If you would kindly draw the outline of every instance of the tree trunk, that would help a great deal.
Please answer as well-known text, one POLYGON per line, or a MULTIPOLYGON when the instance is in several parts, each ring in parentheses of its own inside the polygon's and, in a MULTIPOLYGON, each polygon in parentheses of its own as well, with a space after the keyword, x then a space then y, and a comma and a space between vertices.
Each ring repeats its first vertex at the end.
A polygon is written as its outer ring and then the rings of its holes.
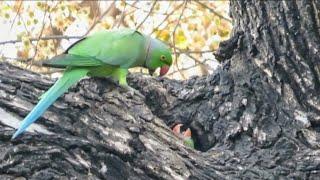
POLYGON ((120 88, 108 79, 91 78, 82 80, 51 107, 37 122, 38 125, 30 129, 39 133, 29 132, 13 141, 9 140, 14 131, 11 127, 17 127, 18 119, 22 119, 34 106, 39 96, 52 85, 53 81, 39 75, 17 68, 5 63, 0 64, 0 179, 23 177, 31 179, 232 179, 238 178, 251 179, 317 179, 320 174, 320 150, 320 58, 320 2, 315 0, 289 1, 231 1, 231 15, 234 20, 233 36, 228 41, 221 43, 220 48, 216 55, 223 63, 222 67, 211 75, 203 77, 195 77, 185 81, 178 81, 135 74, 129 75, 129 83, 145 95, 145 99, 120 92, 120 88), (191 128, 195 141, 196 151, 184 146, 182 141, 171 132, 170 127, 177 123, 182 123, 191 128))

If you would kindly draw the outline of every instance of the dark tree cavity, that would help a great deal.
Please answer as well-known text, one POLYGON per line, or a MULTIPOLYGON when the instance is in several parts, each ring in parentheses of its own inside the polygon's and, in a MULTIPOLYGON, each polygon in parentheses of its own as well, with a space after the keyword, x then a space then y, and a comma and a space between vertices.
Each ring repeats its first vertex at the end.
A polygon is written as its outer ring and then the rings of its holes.
POLYGON ((82 80, 52 106, 31 130, 39 133, 29 132, 13 141, 10 140, 19 119, 23 118, 35 105, 40 95, 52 85, 52 80, 5 63, 0 63, 0 179, 26 178, 31 179, 255 179, 317 179, 320 175, 320 32, 320 2, 316 0, 292 0, 288 1, 231 1, 231 13, 234 23, 233 37, 221 45, 216 55, 223 65, 211 75, 202 77, 194 77, 185 81, 180 81, 151 77, 147 75, 133 74, 129 76, 129 83, 143 94, 145 99, 121 92, 121 89, 108 79, 91 78, 82 80), (191 128, 197 151, 184 146, 182 141, 171 132, 170 127, 177 123, 182 123, 191 128))

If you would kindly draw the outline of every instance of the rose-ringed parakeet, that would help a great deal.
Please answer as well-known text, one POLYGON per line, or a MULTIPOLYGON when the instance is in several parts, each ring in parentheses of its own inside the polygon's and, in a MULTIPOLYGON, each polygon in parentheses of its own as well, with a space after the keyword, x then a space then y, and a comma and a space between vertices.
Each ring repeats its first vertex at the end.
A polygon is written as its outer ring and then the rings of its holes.
POLYGON ((69 47, 63 54, 56 56, 51 59, 44 61, 43 65, 48 67, 65 68, 65 70, 61 78, 46 92, 41 96, 39 102, 25 118, 21 123, 19 128, 12 137, 12 140, 22 133, 45 112, 48 107, 55 102, 57 98, 67 91, 69 87, 85 76, 90 76, 103 77, 110 76, 119 82, 119 84, 129 90, 134 90, 128 86, 126 78, 129 68, 136 67, 145 67, 152 73, 158 68, 160 68, 160 76, 164 75, 168 72, 169 68, 172 63, 172 58, 170 49, 161 41, 142 34, 136 30, 126 29, 120 29, 122 30, 107 31, 99 32, 78 41, 69 47))
POLYGON ((185 129, 184 125, 182 124, 176 124, 172 129, 172 130, 177 136, 182 138, 184 143, 184 145, 185 145, 193 149, 195 148, 194 145, 194 141, 193 141, 191 132, 190 128, 185 129), (186 130, 183 130, 184 129, 186 130))

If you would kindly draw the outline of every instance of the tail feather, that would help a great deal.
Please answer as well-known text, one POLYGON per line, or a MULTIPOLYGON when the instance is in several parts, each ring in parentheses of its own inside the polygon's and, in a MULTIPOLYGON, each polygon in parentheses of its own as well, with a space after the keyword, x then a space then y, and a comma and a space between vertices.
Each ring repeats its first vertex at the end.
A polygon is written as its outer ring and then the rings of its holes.
POLYGON ((34 122, 45 112, 48 107, 54 103, 56 99, 62 95, 63 93, 67 91, 69 87, 78 81, 78 80, 87 75, 88 71, 88 69, 81 68, 77 69, 67 69, 64 73, 62 77, 41 97, 41 99, 38 103, 32 110, 25 118, 22 122, 19 128, 12 137, 13 140, 15 138, 22 133, 34 122))

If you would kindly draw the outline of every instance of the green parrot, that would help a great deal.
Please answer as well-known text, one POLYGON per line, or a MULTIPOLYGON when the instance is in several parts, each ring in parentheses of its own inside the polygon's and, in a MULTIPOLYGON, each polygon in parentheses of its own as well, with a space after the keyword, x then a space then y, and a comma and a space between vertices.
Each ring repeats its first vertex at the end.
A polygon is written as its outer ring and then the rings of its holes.
POLYGON ((63 75, 50 89, 41 96, 39 102, 25 118, 21 123, 19 128, 12 137, 12 140, 22 133, 45 112, 48 107, 55 102, 55 100, 68 90, 69 87, 74 84, 82 78, 86 76, 97 77, 104 77, 109 76, 118 81, 119 85, 130 91, 136 91, 127 84, 126 77, 128 73, 128 69, 134 67, 146 67, 151 75, 157 68, 160 68, 160 76, 166 75, 172 63, 172 56, 169 47, 161 41, 142 34, 136 30, 126 29, 120 29, 122 30, 105 31, 99 32, 84 38, 71 45, 64 53, 43 62, 43 66, 58 68, 65 68, 63 75))
POLYGON ((193 149, 195 148, 194 143, 194 139, 193 141, 192 136, 190 128, 188 128, 184 131, 181 130, 185 127, 184 126, 183 124, 176 124, 172 129, 172 130, 175 134, 176 135, 182 138, 185 146, 187 146, 193 149))

